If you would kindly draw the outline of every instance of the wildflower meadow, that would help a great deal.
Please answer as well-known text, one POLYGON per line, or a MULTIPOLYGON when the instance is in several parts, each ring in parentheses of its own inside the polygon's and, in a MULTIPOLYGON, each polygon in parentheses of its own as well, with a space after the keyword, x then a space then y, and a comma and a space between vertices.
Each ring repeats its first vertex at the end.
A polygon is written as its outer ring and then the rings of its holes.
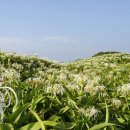
POLYGON ((52 61, 44 58, 40 58, 36 56, 27 56, 10 53, 6 53, 0 52, 0 130, 129 130, 130 128, 130 54, 118 53, 113 53, 99 54, 87 59, 78 60, 73 62, 61 63, 56 61, 52 61))

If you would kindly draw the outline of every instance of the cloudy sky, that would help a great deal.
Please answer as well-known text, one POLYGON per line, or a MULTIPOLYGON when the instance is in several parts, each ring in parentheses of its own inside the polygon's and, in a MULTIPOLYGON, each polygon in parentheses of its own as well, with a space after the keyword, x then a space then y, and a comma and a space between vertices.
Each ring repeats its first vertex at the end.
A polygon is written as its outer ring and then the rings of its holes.
POLYGON ((71 61, 76 59, 89 57, 96 53, 100 51, 118 51, 130 53, 130 0, 68 0, 21 0, 4 0, 0 2, 0 49, 3 51, 13 51, 18 53, 29 54, 36 54, 42 57, 48 57, 46 58, 62 61, 71 61))

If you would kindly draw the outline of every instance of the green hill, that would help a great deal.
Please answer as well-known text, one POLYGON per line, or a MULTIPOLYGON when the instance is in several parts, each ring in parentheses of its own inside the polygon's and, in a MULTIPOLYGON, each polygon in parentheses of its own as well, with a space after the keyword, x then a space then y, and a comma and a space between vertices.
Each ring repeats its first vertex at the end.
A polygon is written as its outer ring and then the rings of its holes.
POLYGON ((35 56, 23 56, 15 54, 7 53, 0 52, 0 79, 1 87, 9 86, 14 89, 17 95, 18 99, 18 105, 14 106, 15 102, 13 95, 11 95, 11 105, 5 109, 2 105, 3 100, 8 104, 8 92, 1 89, 0 96, 1 103, 0 109, 1 119, 3 123, 0 125, 1 129, 28 130, 39 130, 40 128, 48 130, 52 129, 59 130, 65 130, 69 129, 76 130, 86 130, 88 129, 93 130, 102 129, 106 127, 108 129, 115 129, 122 130, 130 128, 130 117, 129 113, 130 107, 130 54, 118 53, 114 52, 110 53, 100 53, 90 58, 86 59, 78 60, 73 62, 67 63, 61 63, 52 61, 45 59, 39 58, 35 56), (98 128, 91 128, 96 127, 98 128))

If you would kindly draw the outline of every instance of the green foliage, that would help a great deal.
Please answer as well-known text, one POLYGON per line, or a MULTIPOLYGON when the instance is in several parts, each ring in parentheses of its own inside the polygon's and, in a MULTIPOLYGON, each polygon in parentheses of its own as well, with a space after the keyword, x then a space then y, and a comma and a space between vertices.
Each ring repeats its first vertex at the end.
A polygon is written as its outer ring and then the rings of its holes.
POLYGON ((4 123, 0 124, 0 130, 14 130, 13 126, 12 125, 12 124, 7 123, 4 123))
POLYGON ((105 54, 110 54, 121 53, 119 52, 112 51, 110 52, 100 52, 94 55, 95 56, 101 56, 105 54))
POLYGON ((11 95, 12 103, 4 112, 3 123, 0 124, 0 130, 65 130, 96 130, 100 129, 107 130, 122 130, 130 128, 130 54, 125 54, 112 52, 106 53, 100 53, 92 58, 79 60, 73 62, 67 63, 59 63, 54 61, 50 61, 46 59, 39 58, 35 56, 23 56, 15 54, 4 53, 0 52, 0 79, 1 87, 8 86, 12 88, 16 92, 18 99, 18 105, 14 107, 15 101, 15 97, 11 95))

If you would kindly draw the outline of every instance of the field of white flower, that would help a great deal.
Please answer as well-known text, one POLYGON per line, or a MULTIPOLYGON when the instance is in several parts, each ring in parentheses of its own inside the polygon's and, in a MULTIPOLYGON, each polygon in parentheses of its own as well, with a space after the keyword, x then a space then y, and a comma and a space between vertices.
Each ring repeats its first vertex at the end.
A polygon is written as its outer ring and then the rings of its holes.
POLYGON ((99 130, 130 130, 130 54, 118 53, 99 54, 88 59, 78 60, 73 62, 67 63, 59 63, 55 61, 51 61, 46 59, 39 58, 36 56, 23 56, 15 54, 8 53, 4 53, 0 52, 0 117, 1 121, 0 126, 0 130, 99 130))

